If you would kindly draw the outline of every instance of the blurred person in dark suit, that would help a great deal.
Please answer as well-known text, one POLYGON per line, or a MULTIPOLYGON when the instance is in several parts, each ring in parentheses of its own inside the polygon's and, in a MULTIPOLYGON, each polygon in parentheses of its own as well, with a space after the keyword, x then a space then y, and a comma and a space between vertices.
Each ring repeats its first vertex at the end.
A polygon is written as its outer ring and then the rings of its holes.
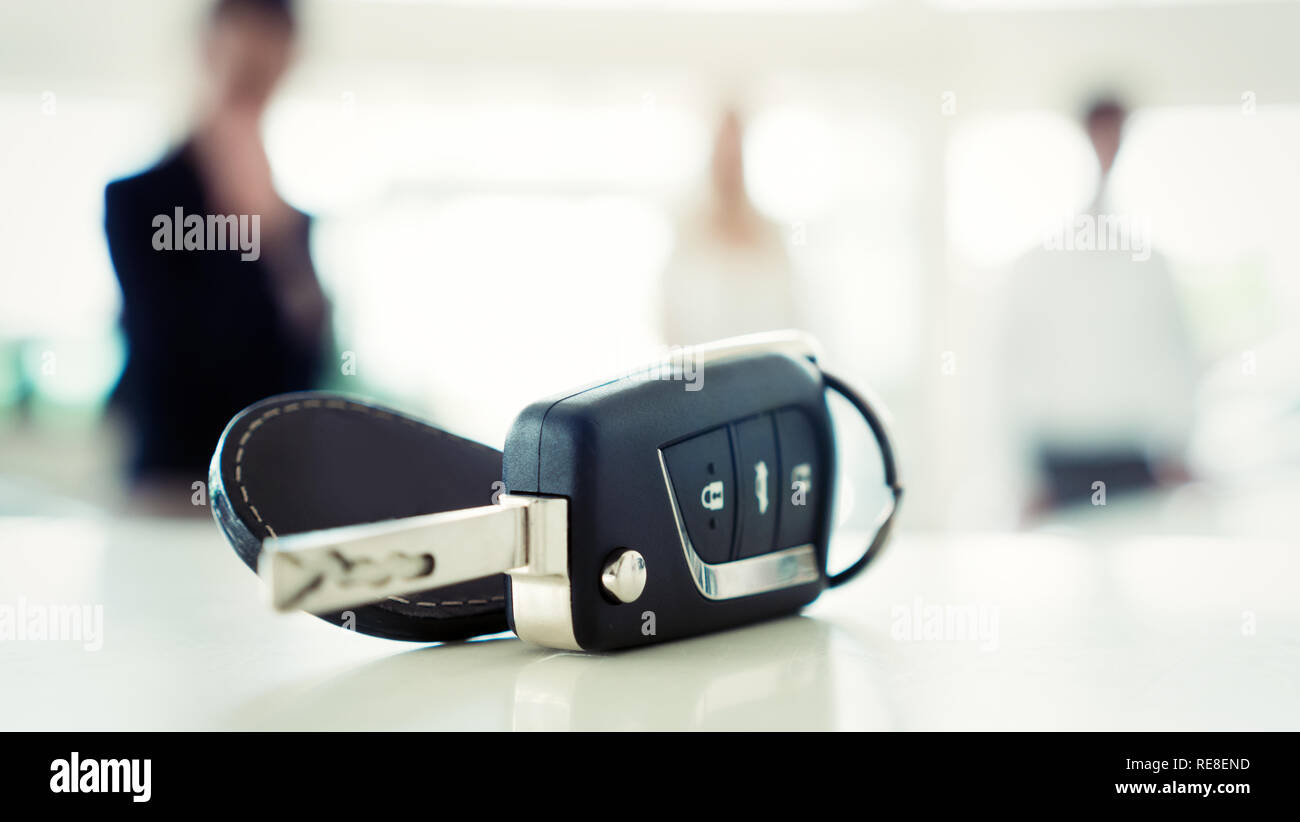
POLYGON ((1150 226, 1138 215, 1115 213, 1109 197, 1110 173, 1120 152, 1127 110, 1116 98, 1101 95, 1085 111, 1082 124, 1096 153, 1099 170, 1098 194, 1087 211, 1077 215, 1042 247, 1020 259, 1010 275, 1000 361, 1005 365, 1005 419, 1017 438, 1022 457, 1037 475, 1039 486, 1028 508, 1029 512, 1075 503, 1101 504, 1106 496, 1187 480, 1184 458, 1192 426, 1197 369, 1192 343, 1182 314, 1177 287, 1164 258, 1151 248, 1150 226))
POLYGON ((313 387, 321 370, 328 340, 329 312, 308 251, 310 218, 287 204, 276 192, 260 134, 260 119, 292 56, 296 23, 288 0, 218 0, 205 25, 202 50, 204 83, 196 119, 187 139, 158 164, 138 175, 111 183, 106 190, 106 232, 123 299, 122 324, 128 344, 128 361, 113 398, 136 436, 131 471, 137 480, 202 479, 224 424, 241 408, 270 394, 313 387))

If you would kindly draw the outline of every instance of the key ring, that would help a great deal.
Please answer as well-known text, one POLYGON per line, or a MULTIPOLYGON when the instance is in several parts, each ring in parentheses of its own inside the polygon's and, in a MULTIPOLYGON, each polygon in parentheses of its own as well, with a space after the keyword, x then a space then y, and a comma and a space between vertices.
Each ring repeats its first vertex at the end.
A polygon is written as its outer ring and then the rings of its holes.
POLYGON ((822 370, 822 375, 827 387, 848 401, 859 413, 871 429, 880 448, 884 469, 885 482, 892 495, 887 509, 879 520, 876 533, 865 552, 847 568, 836 574, 828 575, 828 587, 833 588, 844 584, 854 578, 881 552, 888 541, 903 492, 898 476, 892 445, 883 421, 864 396, 830 373, 822 370))

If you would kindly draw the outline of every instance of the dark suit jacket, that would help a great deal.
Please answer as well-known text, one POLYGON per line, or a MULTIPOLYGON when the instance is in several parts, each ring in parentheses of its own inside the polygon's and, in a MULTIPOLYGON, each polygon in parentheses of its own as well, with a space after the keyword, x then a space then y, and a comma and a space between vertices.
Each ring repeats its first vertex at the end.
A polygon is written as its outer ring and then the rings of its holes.
MULTIPOLYGON (((109 184, 106 191, 106 229, 110 251, 123 296, 122 324, 128 347, 127 365, 113 396, 136 432, 136 447, 132 465, 135 475, 179 474, 205 479, 207 465, 226 422, 243 407, 269 395, 314 387, 322 362, 326 331, 311 340, 292 332, 274 290, 264 244, 259 261, 241 261, 239 249, 220 251, 154 250, 154 217, 182 207, 184 215, 212 213, 189 147, 185 145, 150 170, 109 184)), ((308 241, 309 223, 304 218, 301 236, 293 238, 293 253, 309 267, 308 241)), ((309 271, 311 286, 319 291, 313 272, 309 271)))

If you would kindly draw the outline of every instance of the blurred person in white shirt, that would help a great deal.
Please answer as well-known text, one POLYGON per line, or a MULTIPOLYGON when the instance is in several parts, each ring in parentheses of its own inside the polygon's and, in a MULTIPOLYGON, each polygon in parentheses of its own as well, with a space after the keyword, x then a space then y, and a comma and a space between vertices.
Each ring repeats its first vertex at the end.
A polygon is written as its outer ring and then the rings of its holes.
POLYGON ((747 192, 744 167, 743 128, 739 113, 729 108, 724 111, 712 152, 710 189, 705 202, 691 211, 678 227, 676 245, 661 284, 661 326, 668 345, 692 345, 735 335, 799 326, 791 262, 780 229, 756 210, 747 192))
POLYGON ((1174 281, 1163 258, 1151 250, 1149 219, 1112 212, 1108 203, 1108 182, 1120 145, 1127 110, 1116 100, 1104 97, 1088 107, 1083 123, 1096 152, 1100 171, 1098 193, 1093 205, 1016 263, 1009 279, 1000 361, 1004 368, 1005 419, 1021 457, 1034 473, 1038 485, 1028 510, 1105 499, 1097 493, 1111 495, 1187 479, 1183 460, 1192 425, 1197 369, 1174 281))

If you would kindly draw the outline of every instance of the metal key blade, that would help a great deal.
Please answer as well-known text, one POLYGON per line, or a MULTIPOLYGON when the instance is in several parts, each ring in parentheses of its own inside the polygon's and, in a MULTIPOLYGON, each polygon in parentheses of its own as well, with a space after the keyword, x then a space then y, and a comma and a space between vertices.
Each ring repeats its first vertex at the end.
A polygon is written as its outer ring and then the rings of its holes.
POLYGON ((268 585, 274 607, 281 611, 305 610, 315 613, 326 613, 378 601, 394 595, 409 594, 508 571, 528 564, 528 508, 545 500, 501 496, 501 504, 366 524, 341 527, 266 539, 257 570, 268 585))

